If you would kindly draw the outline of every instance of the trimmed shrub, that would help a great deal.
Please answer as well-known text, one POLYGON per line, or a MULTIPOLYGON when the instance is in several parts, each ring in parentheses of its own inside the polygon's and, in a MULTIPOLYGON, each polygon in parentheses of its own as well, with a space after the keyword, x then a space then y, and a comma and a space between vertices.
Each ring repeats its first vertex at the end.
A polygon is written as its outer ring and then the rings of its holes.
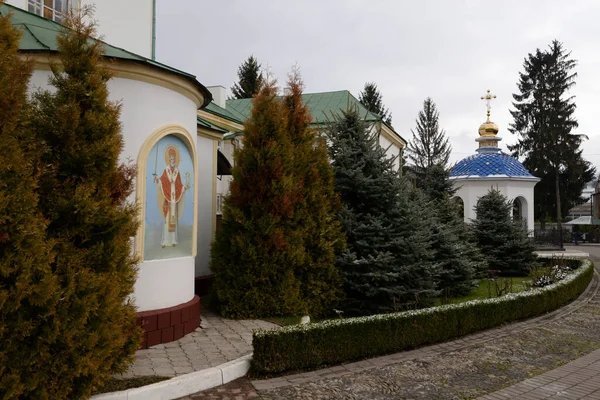
POLYGON ((274 331, 256 331, 253 336, 253 349, 252 371, 258 376, 318 367, 322 365, 334 364, 401 351, 423 345, 448 340, 505 323, 535 316, 554 310, 574 299, 585 290, 593 275, 593 263, 586 261, 583 266, 558 283, 545 287, 485 300, 474 300, 467 302, 405 312, 327 321, 315 324, 290 326, 274 331))

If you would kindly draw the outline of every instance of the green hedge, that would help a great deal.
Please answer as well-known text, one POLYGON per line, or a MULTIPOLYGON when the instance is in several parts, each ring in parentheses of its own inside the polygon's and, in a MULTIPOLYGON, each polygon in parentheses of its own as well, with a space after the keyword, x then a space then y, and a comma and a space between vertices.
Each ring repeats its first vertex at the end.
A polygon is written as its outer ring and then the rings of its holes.
POLYGON ((535 316, 554 310, 574 299, 583 292, 593 277, 593 264, 586 260, 582 266, 558 283, 529 291, 511 294, 498 298, 472 301, 398 313, 326 321, 314 324, 290 326, 270 331, 255 331, 253 335, 253 349, 252 372, 257 375, 268 375, 289 371, 294 371, 339 363, 397 352, 423 345, 448 340, 505 323, 535 316))

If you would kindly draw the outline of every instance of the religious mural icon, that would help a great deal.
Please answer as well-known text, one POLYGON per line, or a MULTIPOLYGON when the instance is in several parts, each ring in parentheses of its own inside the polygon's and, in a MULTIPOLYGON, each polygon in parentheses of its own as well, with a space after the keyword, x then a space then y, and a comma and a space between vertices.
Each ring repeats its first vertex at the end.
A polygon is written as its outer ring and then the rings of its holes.
POLYGON ((187 147, 177 138, 173 136, 166 136, 159 141, 151 151, 147 166, 146 182, 147 186, 144 260, 171 258, 191 255, 192 244, 193 214, 193 197, 192 184, 193 164, 187 147), (149 171, 154 171, 150 176, 149 171), (156 190, 151 190, 153 185, 156 190))

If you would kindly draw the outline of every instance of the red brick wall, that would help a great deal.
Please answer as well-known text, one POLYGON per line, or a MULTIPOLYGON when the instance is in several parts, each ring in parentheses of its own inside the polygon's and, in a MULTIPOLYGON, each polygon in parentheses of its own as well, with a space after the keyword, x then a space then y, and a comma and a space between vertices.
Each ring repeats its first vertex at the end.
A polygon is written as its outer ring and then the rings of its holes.
POLYGON ((158 344, 172 342, 194 331, 200 324, 200 298, 196 295, 191 301, 177 306, 162 309, 140 312, 137 316, 137 324, 143 328, 144 332, 143 342, 140 348, 144 349, 158 344))

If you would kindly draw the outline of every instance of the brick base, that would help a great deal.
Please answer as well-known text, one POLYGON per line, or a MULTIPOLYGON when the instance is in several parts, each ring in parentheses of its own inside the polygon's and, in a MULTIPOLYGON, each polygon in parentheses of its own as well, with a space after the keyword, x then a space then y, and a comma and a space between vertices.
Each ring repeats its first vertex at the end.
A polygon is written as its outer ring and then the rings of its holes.
POLYGON ((191 301, 173 307, 141 312, 137 314, 137 324, 143 328, 144 332, 143 342, 139 348, 144 349, 158 344, 172 342, 194 331, 200 324, 200 299, 196 294, 191 301))

